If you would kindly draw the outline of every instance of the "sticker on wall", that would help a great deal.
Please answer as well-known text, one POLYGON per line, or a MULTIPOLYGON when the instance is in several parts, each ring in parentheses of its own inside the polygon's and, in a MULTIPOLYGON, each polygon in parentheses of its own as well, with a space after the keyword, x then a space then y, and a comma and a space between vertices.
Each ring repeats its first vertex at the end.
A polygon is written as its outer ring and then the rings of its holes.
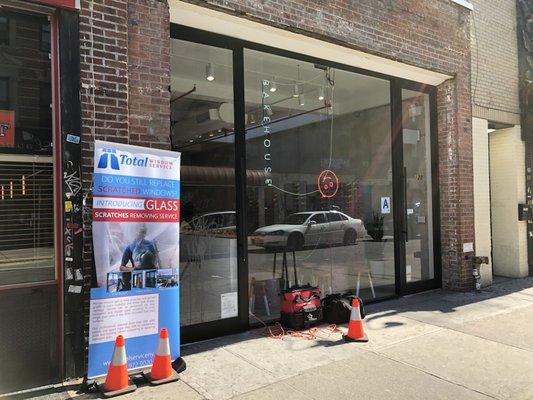
POLYGON ((381 197, 381 213, 384 214, 390 214, 391 210, 391 202, 390 197, 381 197))
POLYGON ((338 190, 339 186, 339 180, 337 176, 333 171, 329 169, 324 169, 320 174, 318 178, 317 183, 318 190, 323 198, 331 198, 335 196, 338 190))
POLYGON ((74 285, 69 285, 68 290, 69 293, 75 293, 80 294, 82 290, 82 286, 74 285))
POLYGON ((226 293, 221 294, 221 319, 227 318, 234 317, 238 316, 238 297, 237 292, 232 292, 226 293))
POLYGON ((72 211, 73 205, 72 201, 65 201, 64 206, 65 212, 70 212, 72 211))
POLYGON ((7 110, 0 110, 0 147, 14 147, 15 143, 15 112, 7 110))
POLYGON ((474 250, 474 246, 473 242, 468 242, 463 244, 463 253, 473 252, 474 250))
POLYGON ((83 280, 83 276, 81 270, 82 269, 76 269, 75 272, 75 279, 78 280, 83 280))
POLYGON ((75 144, 79 144, 80 142, 80 137, 72 134, 67 134, 66 139, 67 142, 75 144))

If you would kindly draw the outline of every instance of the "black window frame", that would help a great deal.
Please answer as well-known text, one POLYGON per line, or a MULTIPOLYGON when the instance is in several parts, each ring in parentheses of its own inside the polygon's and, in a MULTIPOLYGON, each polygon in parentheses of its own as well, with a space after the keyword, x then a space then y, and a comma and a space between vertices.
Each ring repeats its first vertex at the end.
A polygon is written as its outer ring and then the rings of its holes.
POLYGON ((250 327, 248 312, 248 279, 247 220, 246 159, 244 73, 244 50, 249 49, 342 70, 388 81, 390 86, 392 173, 392 187, 394 219, 395 294, 384 298, 369 300, 369 303, 382 301, 408 294, 441 287, 442 266, 441 257, 439 185, 438 176, 437 110, 436 87, 425 84, 307 55, 181 25, 170 23, 170 38, 233 50, 234 115, 235 119, 235 170, 238 276, 239 318, 214 321, 182 328, 183 343, 200 340, 245 330, 250 327), (405 280, 405 245, 403 228, 405 223, 402 210, 404 205, 403 184, 402 111, 401 89, 414 90, 430 94, 430 123, 432 171, 432 196, 434 279, 416 282, 406 285, 401 282, 405 280))
POLYGON ((6 92, 6 98, 4 101, 0 96, 0 109, 5 110, 9 110, 11 106, 10 91, 10 77, 0 76, 0 81, 5 82, 6 92))
MULTIPOLYGON (((0 18, 5 18, 5 36, 3 39, 0 35, 0 45, 5 45, 9 46, 10 44, 10 17, 7 15, 3 15, 5 16, 0 16, 0 18)), ((4 23, 0 22, 0 26, 1 25, 4 23)))

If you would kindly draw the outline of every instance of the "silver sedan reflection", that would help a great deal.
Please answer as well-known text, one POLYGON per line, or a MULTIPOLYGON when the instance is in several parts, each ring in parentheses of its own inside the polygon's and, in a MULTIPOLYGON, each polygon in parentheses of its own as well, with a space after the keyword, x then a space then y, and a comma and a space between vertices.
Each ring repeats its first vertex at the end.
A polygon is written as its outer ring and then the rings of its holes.
POLYGON ((346 245, 355 244, 358 237, 363 237, 366 233, 363 222, 359 219, 353 218, 339 211, 313 211, 309 212, 301 212, 289 215, 282 223, 267 226, 257 229, 252 236, 252 244, 266 248, 285 247, 298 250, 306 246, 321 245, 329 245, 342 244, 346 245))

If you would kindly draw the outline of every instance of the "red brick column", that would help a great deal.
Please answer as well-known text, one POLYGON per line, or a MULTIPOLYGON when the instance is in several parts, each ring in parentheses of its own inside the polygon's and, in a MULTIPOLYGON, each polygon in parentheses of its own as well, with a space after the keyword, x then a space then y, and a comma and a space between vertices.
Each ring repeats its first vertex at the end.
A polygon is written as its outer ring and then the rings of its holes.
POLYGON ((130 143, 166 149, 170 149, 170 26, 168 5, 165 1, 147 0, 128 0, 128 9, 129 26, 128 33, 129 81, 129 107, 130 143))
POLYGON ((466 258, 474 253, 463 253, 463 244, 474 242, 474 210, 473 187, 472 134, 470 93, 466 85, 469 84, 469 74, 443 83, 438 88, 437 102, 438 106, 438 131, 439 163, 440 223, 442 258, 442 283, 444 288, 452 290, 467 291, 472 289, 472 263, 466 258))

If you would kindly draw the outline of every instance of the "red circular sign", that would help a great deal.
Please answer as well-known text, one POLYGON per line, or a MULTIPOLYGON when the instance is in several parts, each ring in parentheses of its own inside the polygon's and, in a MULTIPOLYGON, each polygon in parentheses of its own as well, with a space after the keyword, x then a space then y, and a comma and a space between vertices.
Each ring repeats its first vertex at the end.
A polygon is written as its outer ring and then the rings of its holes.
POLYGON ((331 198, 335 196, 338 190, 339 186, 339 180, 336 174, 330 169, 326 169, 321 172, 319 176, 317 181, 318 189, 320 193, 323 198, 331 198))

